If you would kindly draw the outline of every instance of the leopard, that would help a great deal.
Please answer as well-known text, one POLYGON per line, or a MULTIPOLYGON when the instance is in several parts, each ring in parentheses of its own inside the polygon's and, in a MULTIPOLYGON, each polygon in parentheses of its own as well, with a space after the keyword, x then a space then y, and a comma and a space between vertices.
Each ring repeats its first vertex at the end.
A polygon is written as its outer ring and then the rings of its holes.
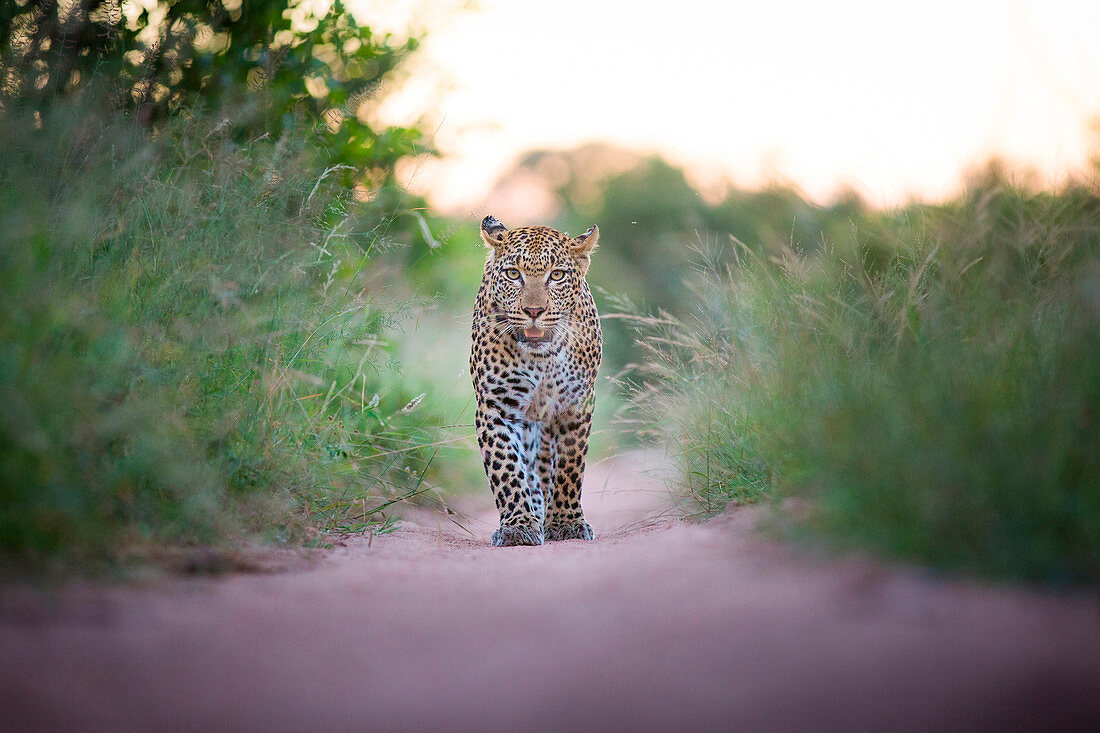
POLYGON ((492 546, 538 546, 547 541, 595 539, 581 507, 581 492, 593 416, 597 375, 601 362, 603 341, 599 313, 586 277, 600 234, 596 225, 574 238, 547 226, 526 226, 509 229, 490 214, 481 221, 480 234, 488 253, 473 312, 470 368, 476 400, 474 427, 485 473, 501 522, 491 538, 492 546))

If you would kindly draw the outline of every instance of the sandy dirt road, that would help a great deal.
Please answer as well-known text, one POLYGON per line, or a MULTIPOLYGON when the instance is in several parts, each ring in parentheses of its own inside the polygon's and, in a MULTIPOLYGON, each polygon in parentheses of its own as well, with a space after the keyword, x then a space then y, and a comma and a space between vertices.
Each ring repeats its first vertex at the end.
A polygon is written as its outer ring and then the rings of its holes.
POLYGON ((479 515, 466 534, 444 518, 424 515, 390 535, 350 542, 313 566, 277 573, 205 578, 163 578, 128 587, 72 586, 43 595, 10 588, 0 604, 0 730, 118 731, 781 730, 1100 730, 1100 602, 1095 594, 1058 597, 967 582, 937 580, 914 571, 851 558, 828 559, 775 544, 754 531, 757 510, 735 510, 703 526, 653 518, 662 505, 661 485, 632 457, 589 470, 585 508, 599 536, 595 543, 572 541, 535 548, 490 548, 491 516, 479 515))

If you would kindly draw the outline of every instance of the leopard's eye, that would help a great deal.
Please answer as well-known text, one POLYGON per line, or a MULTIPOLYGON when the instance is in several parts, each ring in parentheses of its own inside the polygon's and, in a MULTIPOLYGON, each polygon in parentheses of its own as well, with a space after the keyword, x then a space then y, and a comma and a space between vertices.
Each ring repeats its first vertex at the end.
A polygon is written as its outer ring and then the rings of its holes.
POLYGON ((552 270, 549 275, 549 280, 553 282, 557 282, 563 280, 565 276, 565 271, 561 270, 552 270))
POLYGON ((521 276, 520 271, 516 268, 506 268, 504 272, 505 277, 511 280, 519 280, 521 276))

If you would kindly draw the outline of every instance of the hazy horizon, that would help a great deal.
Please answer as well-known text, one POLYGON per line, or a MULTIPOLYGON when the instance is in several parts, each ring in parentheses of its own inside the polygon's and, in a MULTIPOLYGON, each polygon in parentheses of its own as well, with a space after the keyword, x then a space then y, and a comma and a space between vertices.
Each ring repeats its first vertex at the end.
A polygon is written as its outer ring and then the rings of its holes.
POLYGON ((1100 28, 1100 3, 1019 0, 1007 6, 987 0, 927 3, 920 9, 853 0, 823 6, 794 0, 716 8, 700 0, 683 0, 672 13, 639 8, 625 14, 610 2, 563 0, 547 13, 542 6, 486 0, 476 9, 439 9, 416 2, 389 4, 379 15, 369 2, 349 4, 370 9, 362 18, 376 26, 423 23, 428 36, 402 79, 381 103, 380 116, 387 120, 413 119, 427 113, 444 159, 411 162, 403 172, 412 189, 426 193, 436 208, 456 215, 485 204, 493 183, 522 153, 535 148, 563 149, 600 141, 660 156, 686 169, 692 182, 704 190, 730 184, 747 188, 781 181, 820 203, 853 189, 872 205, 891 206, 912 198, 939 199, 958 189, 966 172, 995 157, 1054 181, 1083 168, 1096 147, 1095 121, 1100 115, 1100 56, 1093 31, 1100 28))

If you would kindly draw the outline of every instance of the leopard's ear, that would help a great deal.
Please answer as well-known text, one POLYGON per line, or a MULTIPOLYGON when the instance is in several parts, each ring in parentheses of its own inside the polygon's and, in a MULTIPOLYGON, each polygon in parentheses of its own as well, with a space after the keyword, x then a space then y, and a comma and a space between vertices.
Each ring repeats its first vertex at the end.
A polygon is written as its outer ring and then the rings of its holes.
POLYGON ((570 245, 574 252, 579 255, 588 255, 597 248, 599 233, 598 227, 594 225, 587 230, 582 234, 570 240, 570 245))
POLYGON ((482 221, 481 226, 481 235, 486 245, 495 248, 503 244, 505 235, 508 230, 501 222, 491 215, 487 215, 482 221))
POLYGON ((596 249, 598 241, 599 233, 598 227, 594 225, 582 234, 569 240, 569 245, 581 267, 582 275, 586 273, 591 261, 591 253, 596 249))
POLYGON ((571 239, 570 244, 574 252, 579 255, 588 255, 597 248, 599 233, 598 227, 594 225, 580 235, 571 239))

